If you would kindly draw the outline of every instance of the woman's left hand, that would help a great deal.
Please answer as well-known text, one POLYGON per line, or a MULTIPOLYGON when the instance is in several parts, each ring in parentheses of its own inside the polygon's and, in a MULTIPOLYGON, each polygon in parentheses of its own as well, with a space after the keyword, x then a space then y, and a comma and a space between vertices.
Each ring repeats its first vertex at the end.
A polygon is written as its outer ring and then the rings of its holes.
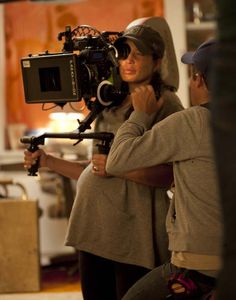
POLYGON ((92 172, 94 175, 106 177, 109 175, 106 173, 105 166, 106 168, 107 155, 103 154, 94 154, 92 158, 92 172))

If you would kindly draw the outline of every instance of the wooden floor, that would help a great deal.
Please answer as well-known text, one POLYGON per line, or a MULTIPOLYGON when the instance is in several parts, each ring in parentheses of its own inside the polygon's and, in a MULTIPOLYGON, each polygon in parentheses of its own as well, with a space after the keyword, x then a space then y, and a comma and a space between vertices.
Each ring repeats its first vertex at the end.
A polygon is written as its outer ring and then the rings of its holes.
POLYGON ((40 291, 34 292, 22 292, 14 293, 0 294, 0 299, 3 300, 83 300, 83 297, 81 291, 79 276, 78 272, 73 273, 74 269, 69 269, 62 267, 56 267, 52 266, 54 267, 42 268, 41 275, 41 287, 40 291))
POLYGON ((0 299, 3 300, 66 300, 81 300, 83 299, 81 291, 80 278, 78 268, 78 261, 70 260, 72 261, 63 261, 55 262, 47 266, 41 266, 40 273, 40 284, 41 286, 39 291, 29 292, 23 292, 0 294, 0 299))
POLYGON ((77 263, 75 262, 71 262, 73 263, 64 263, 56 265, 54 265, 46 267, 42 267, 41 272, 41 292, 70 292, 81 291, 80 281, 77 263))

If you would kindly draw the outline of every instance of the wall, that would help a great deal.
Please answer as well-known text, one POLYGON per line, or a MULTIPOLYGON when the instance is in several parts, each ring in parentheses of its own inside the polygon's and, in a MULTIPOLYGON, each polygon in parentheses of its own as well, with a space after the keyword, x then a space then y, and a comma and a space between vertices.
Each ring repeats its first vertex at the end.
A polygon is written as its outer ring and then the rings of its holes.
POLYGON ((5 145, 5 95, 5 47, 4 26, 4 7, 1 3, 0 6, 0 151, 4 149, 5 145))
POLYGON ((185 108, 189 106, 189 98, 188 81, 188 77, 187 66, 181 63, 181 57, 186 50, 186 30, 185 13, 184 0, 164 0, 164 15, 170 27, 172 33, 177 59, 179 71, 180 83, 178 93, 177 93, 182 102, 185 108))

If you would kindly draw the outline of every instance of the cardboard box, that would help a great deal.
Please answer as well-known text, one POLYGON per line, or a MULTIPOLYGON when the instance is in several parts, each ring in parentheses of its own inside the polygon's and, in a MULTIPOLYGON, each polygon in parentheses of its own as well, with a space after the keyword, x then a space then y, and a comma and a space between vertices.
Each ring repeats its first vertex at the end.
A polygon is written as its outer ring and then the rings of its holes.
POLYGON ((38 202, 35 200, 0 199, 0 293, 32 292, 39 291, 40 289, 41 278, 40 269, 40 258, 39 254, 40 250, 39 243, 39 229, 38 206, 38 202))

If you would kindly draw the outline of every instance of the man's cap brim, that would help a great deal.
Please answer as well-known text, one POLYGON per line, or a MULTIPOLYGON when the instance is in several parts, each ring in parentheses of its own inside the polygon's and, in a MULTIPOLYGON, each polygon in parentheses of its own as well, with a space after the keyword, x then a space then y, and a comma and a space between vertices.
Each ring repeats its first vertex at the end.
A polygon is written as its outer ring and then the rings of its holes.
POLYGON ((195 52, 188 52, 184 54, 181 58, 181 62, 185 64, 194 64, 194 59, 193 59, 195 52))

